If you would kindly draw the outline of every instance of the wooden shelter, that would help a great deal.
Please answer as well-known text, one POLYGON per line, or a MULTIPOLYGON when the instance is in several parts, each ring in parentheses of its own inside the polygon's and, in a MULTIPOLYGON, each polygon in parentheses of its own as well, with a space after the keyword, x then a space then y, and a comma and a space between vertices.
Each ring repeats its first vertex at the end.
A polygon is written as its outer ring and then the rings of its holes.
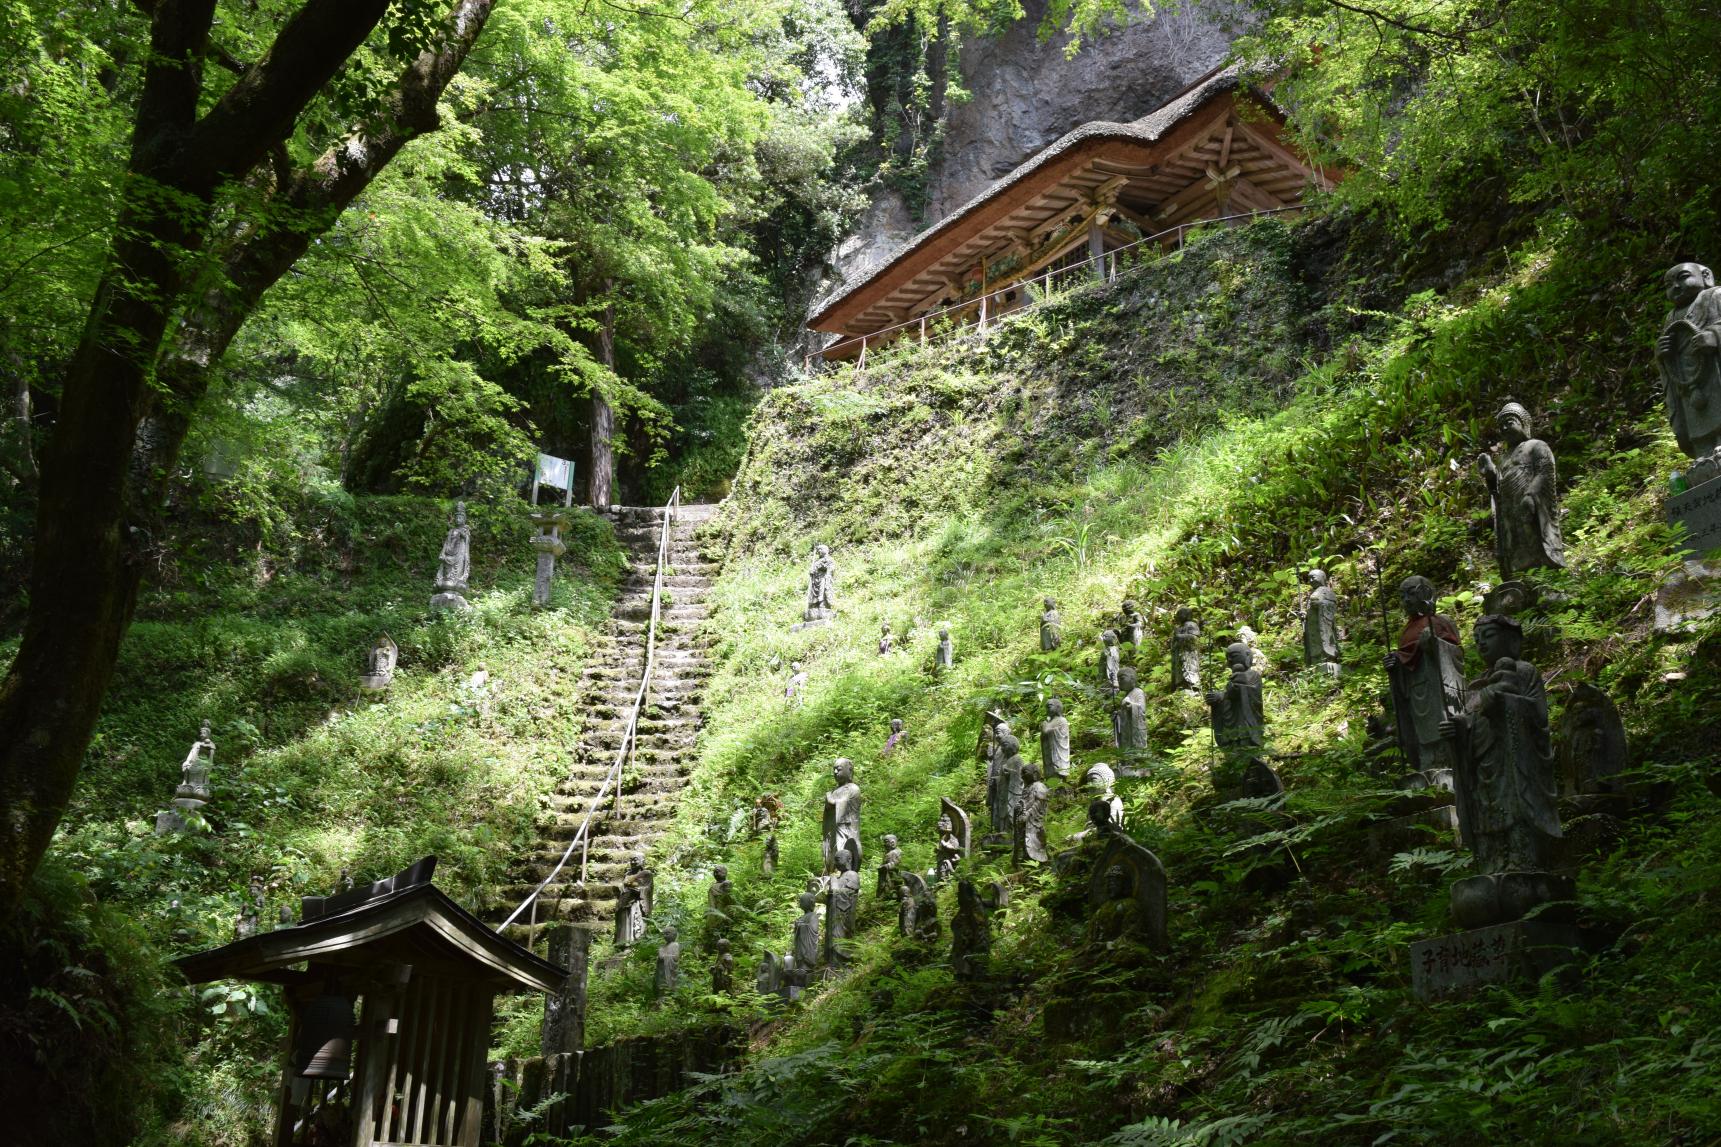
POLYGON ((303 921, 176 961, 192 984, 227 978, 278 983, 284 987, 292 1020, 274 1140, 276 1147, 419 1145, 478 1147, 494 995, 523 988, 552 993, 561 989, 567 974, 484 925, 430 883, 436 860, 431 856, 392 878, 338 896, 303 900, 303 921))
POLYGON ((822 353, 831 360, 856 356, 865 341, 879 346, 927 316, 956 307, 955 321, 1001 313, 1027 303, 1027 290, 1013 287, 1060 267, 1096 258, 1151 237, 1178 234, 1181 226, 1240 214, 1296 208, 1311 188, 1328 188, 1334 180, 1299 153, 1284 132, 1285 116, 1260 89, 1249 87, 1238 66, 1212 71, 1160 108, 1132 122, 1093 121, 1075 129, 1040 151, 944 219, 918 234, 879 266, 830 297, 809 320, 809 328, 838 336, 822 353))

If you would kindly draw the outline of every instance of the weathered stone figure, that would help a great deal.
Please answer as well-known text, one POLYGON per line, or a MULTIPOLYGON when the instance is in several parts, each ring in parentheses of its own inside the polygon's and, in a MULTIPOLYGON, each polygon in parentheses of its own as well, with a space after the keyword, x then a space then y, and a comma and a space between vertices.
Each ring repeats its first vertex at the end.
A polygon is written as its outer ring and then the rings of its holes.
POLYGON ((1264 675, 1269 667, 1268 659, 1260 647, 1258 634, 1249 625, 1242 625, 1238 631, 1238 642, 1244 645, 1249 654, 1251 668, 1264 675))
POLYGON ((816 547, 814 560, 809 570, 809 583, 805 620, 812 621, 827 619, 834 615, 834 580, 836 567, 828 546, 821 544, 816 547))
POLYGON ((803 913, 795 922, 792 931, 792 956, 796 968, 804 973, 816 967, 818 963, 820 943, 819 939, 820 923, 817 907, 818 894, 808 891, 800 894, 796 900, 803 913))
POLYGON ((1067 778, 1071 766, 1069 720, 1064 716, 1062 701, 1057 698, 1051 698, 1046 701, 1047 719, 1042 723, 1040 738, 1042 764, 1046 775, 1067 778))
POLYGON ((1103 801, 1109 810, 1109 823, 1114 826, 1121 827, 1124 819, 1121 799, 1114 793, 1115 773, 1108 764, 1098 763, 1089 767, 1084 774, 1082 788, 1093 794, 1094 801, 1103 801))
POLYGON ((1721 294, 1708 267, 1695 263, 1680 263, 1665 274, 1666 295, 1672 305, 1657 343, 1656 357, 1664 388, 1664 402, 1679 447, 1693 460, 1704 460, 1721 448, 1721 294))
POLYGON ((1139 686, 1136 669, 1126 666, 1120 669, 1118 681, 1121 696, 1117 700, 1113 718, 1115 745, 1122 751, 1127 752, 1145 749, 1147 745, 1146 708, 1145 693, 1139 686))
POLYGON ((876 882, 876 892, 881 899, 887 898, 900 882, 900 874, 902 855, 897 836, 893 834, 885 834, 883 840, 885 855, 877 871, 876 882))
POLYGON ((755 835, 765 835, 773 832, 781 809, 781 800, 773 793, 766 793, 756 798, 752 816, 752 825, 755 835))
POLYGON ((1121 941, 1163 948, 1168 944, 1166 874, 1158 857, 1123 833, 1106 829, 1100 835, 1107 842, 1097 857, 1088 885, 1089 941, 1111 949, 1121 941))
POLYGON ((1121 640, 1139 648, 1143 640, 1146 622, 1134 599, 1125 599, 1122 604, 1119 629, 1119 636, 1121 640))
POLYGON ((653 875, 645 866, 643 853, 634 853, 630 857, 618 890, 614 940, 616 948, 627 947, 638 941, 645 934, 646 922, 652 911, 653 875))
POLYGON ((253 876, 248 887, 248 892, 242 903, 241 911, 235 925, 234 939, 244 939, 257 933, 266 903, 263 883, 261 877, 253 876))
POLYGON ((726 939, 719 939, 717 943, 717 956, 712 969, 712 990, 714 994, 729 993, 733 989, 734 958, 730 950, 730 942, 726 939))
POLYGON ((1002 730, 998 736, 998 747, 995 756, 996 766, 989 780, 989 811, 992 821, 992 831, 1007 844, 1013 840, 1015 817, 1015 811, 1022 794, 1024 761, 1020 752, 1020 741, 1012 734, 1002 730))
POLYGON ((205 806, 212 796, 209 780, 215 749, 209 721, 202 721, 198 736, 189 749, 181 764, 181 778, 169 807, 157 814, 155 828, 156 835, 166 835, 184 831, 188 826, 184 817, 186 813, 196 812, 205 806))
POLYGON ((398 660, 398 646, 386 632, 379 632, 367 654, 366 661, 366 672, 358 678, 361 689, 372 692, 384 690, 391 684, 398 660))
POLYGON ((1173 691, 1199 692, 1201 683, 1200 648, 1201 627, 1192 608, 1185 606, 1178 608, 1171 643, 1171 671, 1173 691))
POLYGON ((1306 576, 1312 588, 1302 615, 1303 627, 1303 650, 1305 667, 1325 667, 1332 672, 1337 672, 1340 656, 1338 621, 1338 602, 1325 571, 1312 568, 1306 576))
POLYGON ((1452 620, 1435 612, 1436 592, 1430 580, 1414 574, 1400 583, 1401 602, 1409 620, 1399 636, 1398 647, 1385 655, 1385 665, 1391 682, 1393 709, 1400 748, 1413 770, 1423 773, 1428 783, 1450 788, 1456 752, 1446 723, 1464 711, 1465 697, 1460 636, 1452 620))
POLYGON ((890 723, 890 733, 882 751, 883 755, 890 755, 901 743, 905 736, 905 729, 904 722, 900 719, 893 719, 890 723))
POLYGON ((939 631, 939 640, 936 653, 935 668, 940 671, 947 671, 954 667, 954 646, 947 626, 940 626, 939 631))
POLYGON ((826 874, 838 871, 838 857, 844 855, 849 857, 849 870, 858 870, 862 860, 860 831, 861 790, 854 780, 852 762, 846 758, 836 758, 832 769, 835 785, 825 796, 823 819, 823 859, 826 874))
POLYGON ((470 572, 470 534, 464 501, 456 501, 454 511, 454 523, 448 532, 439 556, 439 566, 435 586, 436 591, 430 602, 432 609, 466 609, 468 604, 462 595, 467 591, 470 572))
POLYGON ((1120 654, 1117 635, 1112 629, 1106 629, 1100 634, 1101 644, 1099 668, 1101 686, 1109 693, 1115 693, 1118 688, 1118 677, 1120 666, 1120 654))
POLYGON ((825 923, 825 958, 828 965, 834 967, 847 963, 847 953, 843 942, 853 936, 860 889, 860 877, 853 867, 853 863, 846 853, 840 853, 837 858, 838 870, 828 883, 825 923))
POLYGON ((805 670, 801 662, 791 662, 791 675, 786 685, 784 694, 786 702, 793 705, 800 705, 804 703, 804 696, 809 679, 809 675, 805 670))
MULTIPOLYGON (((910 872, 904 875, 903 888, 912 906, 909 922, 909 930, 903 934, 922 943, 937 941, 940 929, 937 913, 936 895, 926 882, 919 874, 910 872)), ((899 927, 903 924, 899 914, 899 927)))
POLYGON ((947 798, 941 798, 941 814, 936 826, 937 838, 935 849, 935 879, 941 882, 953 875, 958 864, 969 855, 972 842, 970 822, 966 812, 947 798))
POLYGON ((783 974, 782 962, 770 949, 765 949, 756 971, 755 984, 756 991, 763 995, 777 994, 783 990, 785 978, 783 974))
POLYGON ((898 885, 898 924, 899 936, 907 938, 914 934, 916 925, 916 909, 911 888, 908 882, 905 878, 898 885))
POLYGON ((881 632, 878 644, 878 652, 881 656, 890 654, 895 646, 890 624, 886 622, 881 624, 881 632))
POLYGON ((1042 864, 1050 858, 1045 835, 1045 823, 1050 791, 1042 781, 1038 769, 1031 763, 1022 768, 1023 789, 1015 819, 1015 858, 1017 865, 1028 859, 1042 864))
POLYGON ((724 934, 729 927, 733 905, 733 886, 729 879, 727 867, 719 864, 713 871, 713 882, 708 890, 705 917, 705 930, 708 943, 713 943, 724 934))
POLYGON ((1043 600, 1044 607, 1040 621, 1040 650, 1046 652, 1055 650, 1061 645, 1061 618, 1054 599, 1046 596, 1043 600))
POLYGON ((661 998, 675 991, 678 984, 679 972, 680 945, 677 939, 677 929, 671 925, 663 928, 664 943, 660 945, 656 954, 654 973, 654 993, 656 997, 661 998))
POLYGON ((1496 554, 1501 578, 1509 581, 1527 570, 1550 567, 1564 568, 1565 561, 1556 488, 1555 455, 1546 443, 1531 436, 1531 420, 1526 408, 1510 401, 1496 414, 1496 430, 1506 449, 1497 464, 1492 455, 1483 453, 1479 464, 1491 495, 1496 554))
POLYGON ((1616 778, 1629 765, 1629 749, 1625 730, 1616 706, 1604 692, 1588 682, 1576 684, 1565 702, 1556 740, 1557 773, 1561 797, 1574 797, 1614 791, 1618 786, 1616 778))
POLYGON ((1216 745, 1227 750, 1256 748, 1265 743, 1264 714, 1261 675, 1252 665, 1248 646, 1240 641, 1226 647, 1226 662, 1231 675, 1223 690, 1211 692, 1205 697, 1210 710, 1212 734, 1216 745))
POLYGON ((956 913, 952 921, 952 941, 951 962, 955 978, 960 981, 973 980, 984 976, 990 952, 990 934, 989 913, 973 881, 964 879, 958 882, 958 896, 956 913))
POLYGON ((767 835, 762 851, 761 870, 762 874, 768 876, 773 874, 779 862, 779 845, 775 835, 772 833, 767 835))

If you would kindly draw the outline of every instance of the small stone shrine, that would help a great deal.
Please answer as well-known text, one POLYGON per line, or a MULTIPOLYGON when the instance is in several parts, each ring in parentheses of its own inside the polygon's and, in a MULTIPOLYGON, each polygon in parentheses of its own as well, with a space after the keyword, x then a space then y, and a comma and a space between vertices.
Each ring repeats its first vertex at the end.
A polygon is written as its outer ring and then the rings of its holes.
POLYGON ((182 957, 176 963, 193 985, 229 978, 282 984, 289 1017, 285 1062, 271 1142, 274 1147, 306 1147, 323 1143, 412 1144, 428 1147, 478 1147, 484 1094, 491 1078, 486 1065, 496 993, 526 990, 555 994, 563 988, 568 973, 492 931, 430 883, 435 858, 427 858, 394 877, 333 898, 304 897, 300 924, 249 936, 217 949, 182 957))
POLYGON ((1451 722, 1464 711, 1465 684, 1462 672, 1463 657, 1458 630, 1451 619, 1435 612, 1436 591, 1429 579, 1413 574, 1400 584, 1400 599, 1408 619, 1399 636, 1397 648, 1385 654, 1385 665, 1391 685, 1392 705, 1399 747, 1413 773, 1420 773, 1423 785, 1452 789, 1456 747, 1451 722))
POLYGON ((1045 822, 1049 801, 1050 791, 1042 781, 1039 771, 1033 764, 1026 764, 1021 770, 1023 787, 1015 815, 1015 838, 1014 859, 1018 866, 1025 861, 1044 863, 1050 859, 1045 836, 1045 822))
POLYGON ((470 573, 470 530, 464 501, 456 501, 454 509, 454 521, 446 536, 440 555, 434 595, 430 599, 431 610, 466 610, 471 607, 463 595, 467 592, 470 573))
POLYGON ((807 598, 804 620, 808 624, 828 622, 834 615, 834 581, 836 568, 827 545, 821 544, 816 546, 814 560, 810 567, 807 598))
POLYGON ((655 959, 653 985, 655 998, 661 999, 673 993, 678 985, 681 947, 678 941, 678 930, 671 925, 663 928, 664 941, 658 948, 655 959))
POLYGON ((1102 809, 1093 809, 1089 815, 1104 842, 1094 861, 1087 892, 1089 943, 1111 948, 1121 942, 1143 944, 1160 950, 1169 946, 1166 873, 1158 858, 1111 822, 1101 823, 1102 809))
POLYGON ((1199 693, 1201 685, 1200 643, 1201 627, 1192 608, 1185 606, 1178 609, 1171 641, 1171 687, 1174 692, 1199 693))
POLYGON ((634 853, 629 858, 626 869, 618 887, 614 934, 614 943, 617 948, 628 947, 643 937, 652 909, 654 878, 650 870, 646 868, 643 853, 634 853))
POLYGON ((1657 342, 1655 356, 1663 387, 1664 403, 1678 446, 1694 462, 1684 475, 1676 476, 1667 507, 1669 521, 1686 527, 1688 547, 1700 554, 1721 546, 1721 294, 1708 267, 1695 263, 1678 263, 1663 277, 1671 306, 1657 342))
POLYGON ((1053 651, 1059 648, 1062 638, 1061 618, 1054 599, 1046 596, 1043 600, 1044 607, 1040 621, 1040 651, 1045 652, 1053 651))
POLYGON ((386 632, 379 632, 366 655, 366 672, 359 677, 359 687, 366 692, 382 692, 392 684, 399 655, 398 646, 386 632))
POLYGON ((937 840, 935 848, 934 878, 940 883, 952 876, 958 864, 971 854, 972 834, 968 813, 947 798, 940 798, 941 813, 936 826, 937 840))
POLYGON ((1127 753, 1142 750, 1148 746, 1145 692, 1139 687, 1136 669, 1127 665, 1119 669, 1118 680, 1119 695, 1115 703, 1113 718, 1114 745, 1122 752, 1127 753))
POLYGON ((181 780, 168 808, 157 813, 155 821, 155 835, 168 835, 185 831, 189 827, 185 814, 191 814, 201 820, 201 811, 212 797, 209 778, 213 763, 215 745, 211 738, 210 723, 203 721, 198 738, 194 741, 181 765, 181 780))
POLYGON ((888 899, 900 882, 900 874, 902 855, 897 835, 886 833, 882 839, 885 851, 884 858, 877 871, 875 891, 881 899, 888 899))
POLYGON ((954 647, 948 626, 939 626, 939 639, 935 656, 935 669, 941 672, 952 669, 954 662, 954 647))
POLYGON ((1071 764, 1069 723, 1063 712, 1062 701, 1057 698, 1049 698, 1046 703, 1047 719, 1042 723, 1040 736, 1041 758, 1045 775, 1067 778, 1071 764))
POLYGON ((1617 777, 1629 767, 1629 748, 1623 723, 1612 700, 1593 684, 1579 683, 1570 690, 1559 722, 1556 739, 1556 773, 1559 797, 1572 802, 1579 813, 1607 811, 1616 814, 1623 812, 1628 800, 1617 777))
POLYGON ((1340 652, 1338 618, 1338 602, 1327 573, 1319 569, 1311 569, 1306 576, 1312 588, 1302 613, 1304 666, 1319 669, 1333 676, 1339 673, 1340 652))
POLYGON ((838 869, 827 882, 827 909, 825 915, 825 937, 824 950, 826 966, 834 968, 848 963, 846 943, 855 934, 857 910, 861 885, 860 877, 847 853, 838 853, 837 858, 838 869))
POLYGON ((822 820, 824 873, 829 874, 839 870, 838 860, 840 856, 847 856, 849 871, 858 871, 862 861, 862 847, 860 833, 861 790, 854 780, 852 760, 837 757, 833 764, 832 773, 835 785, 825 794, 822 820))
POLYGON ((1479 464, 1491 497, 1496 556, 1501 579, 1510 580, 1531 569, 1565 567, 1564 546, 1560 527, 1555 457, 1547 443, 1532 437, 1529 411, 1515 402, 1507 402, 1495 416, 1496 431, 1505 448, 1497 463, 1492 454, 1482 454, 1479 464))

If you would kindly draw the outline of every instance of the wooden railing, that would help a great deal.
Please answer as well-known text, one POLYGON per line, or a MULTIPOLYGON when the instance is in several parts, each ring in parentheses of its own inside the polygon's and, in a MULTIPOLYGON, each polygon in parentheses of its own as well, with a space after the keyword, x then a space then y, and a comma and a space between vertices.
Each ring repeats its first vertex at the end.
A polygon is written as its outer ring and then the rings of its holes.
POLYGON ((587 877, 591 828, 604 801, 613 792, 618 805, 622 774, 633 753, 641 711, 650 687, 654 665, 656 635, 661 613, 663 584, 667 566, 672 523, 679 506, 680 490, 678 485, 663 508, 657 562, 651 599, 644 663, 640 681, 631 705, 616 756, 576 833, 551 871, 499 927, 506 928, 530 908, 529 927, 535 933, 537 921, 537 903, 542 893, 566 867, 576 848, 580 850, 580 884, 584 884, 587 877))
POLYGON ((923 345, 953 333, 986 330, 1007 315, 1020 314, 1036 305, 1038 299, 998 314, 997 302, 1010 292, 1038 292, 1049 297, 1058 279, 1076 276, 1110 282, 1115 279, 1122 264, 1151 244, 1169 245, 1161 241, 1174 239, 1181 250, 1186 232, 1216 223, 1251 220, 1259 217, 1303 210, 1303 203, 1268 210, 1188 221, 1102 254, 1064 267, 1051 269, 1031 279, 1013 281, 977 297, 870 333, 839 340, 804 357, 804 367, 809 370, 830 360, 847 358, 848 352, 858 348, 857 366, 864 369, 869 348, 881 348, 897 341, 906 332, 918 328, 918 342, 923 345), (979 310, 976 322, 963 322, 964 313, 979 310))

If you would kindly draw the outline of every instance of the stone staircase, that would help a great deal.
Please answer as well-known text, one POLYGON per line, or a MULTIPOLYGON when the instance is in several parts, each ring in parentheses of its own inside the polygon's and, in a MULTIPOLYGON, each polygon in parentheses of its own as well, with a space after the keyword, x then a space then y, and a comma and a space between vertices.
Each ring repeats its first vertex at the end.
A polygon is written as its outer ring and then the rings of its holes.
MULTIPOLYGON (((718 567, 702 555, 692 535, 716 511, 715 505, 680 506, 671 529, 651 688, 642 707, 632 759, 623 773, 619 804, 608 795, 593 822, 585 884, 580 883, 579 848, 538 898, 535 926, 530 908, 504 934, 535 947, 549 922, 562 921, 601 932, 611 928, 620 880, 630 854, 646 851, 675 815, 679 795, 692 768, 692 748, 701 722, 699 701, 710 670, 706 662, 707 637, 700 630, 709 610, 705 600, 718 567)), ((580 704, 587 718, 569 775, 555 791, 544 838, 516 874, 516 882, 496 889, 492 921, 498 924, 549 874, 576 833, 617 755, 644 663, 662 510, 650 507, 615 507, 609 513, 631 565, 609 622, 583 676, 580 704)))

